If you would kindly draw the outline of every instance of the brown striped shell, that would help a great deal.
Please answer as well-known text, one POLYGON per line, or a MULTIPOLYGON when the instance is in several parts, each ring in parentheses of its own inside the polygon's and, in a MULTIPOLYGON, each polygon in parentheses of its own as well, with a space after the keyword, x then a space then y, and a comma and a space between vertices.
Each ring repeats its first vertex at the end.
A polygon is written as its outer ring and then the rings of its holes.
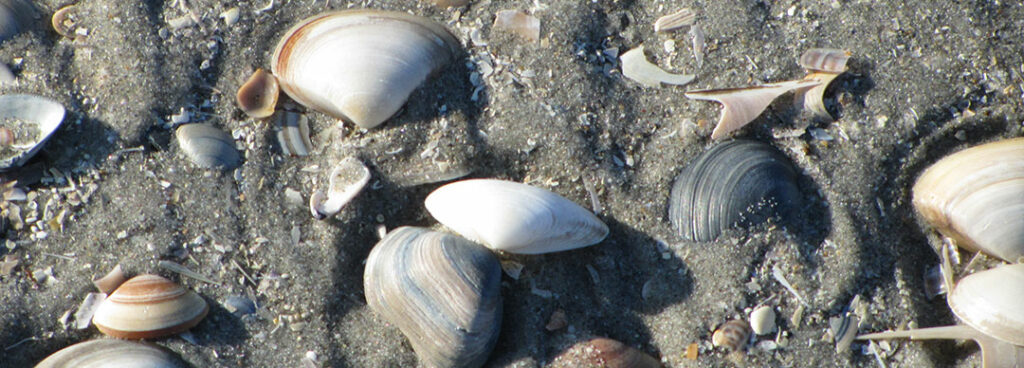
POLYGON ((577 343, 556 357, 547 368, 658 368, 662 366, 659 360, 639 350, 615 340, 607 338, 599 337, 577 343))
POLYGON ((805 51, 800 57, 798 62, 800 66, 809 70, 838 74, 847 71, 846 64, 851 55, 849 51, 837 49, 819 48, 815 48, 805 51))
POLYGON ((131 339, 144 339, 157 338, 183 332, 199 323, 206 315, 209 309, 207 303, 197 294, 163 277, 150 274, 145 274, 131 278, 114 291, 98 308, 93 318, 93 322, 102 333, 113 337, 131 339))

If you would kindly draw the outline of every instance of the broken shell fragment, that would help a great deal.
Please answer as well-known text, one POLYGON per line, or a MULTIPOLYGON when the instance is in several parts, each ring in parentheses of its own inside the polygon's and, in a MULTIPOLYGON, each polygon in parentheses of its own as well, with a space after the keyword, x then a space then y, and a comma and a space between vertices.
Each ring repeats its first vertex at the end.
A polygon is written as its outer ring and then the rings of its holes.
POLYGON ((58 351, 37 364, 34 368, 102 368, 125 367, 167 368, 182 368, 188 366, 183 362, 172 352, 164 348, 152 344, 113 339, 100 339, 75 344, 58 351))
POLYGON ((801 55, 798 62, 800 66, 810 71, 815 71, 827 73, 838 74, 845 72, 847 68, 846 64, 851 55, 850 51, 836 49, 818 48, 814 48, 806 51, 801 55))
POLYGON ((443 8, 455 7, 459 7, 467 5, 471 1, 467 0, 433 0, 433 3, 437 6, 443 8))
POLYGON ((682 237, 695 241, 712 241, 724 230, 737 225, 756 225, 772 217, 784 218, 803 203, 797 185, 797 172, 788 158, 776 148, 768 144, 750 140, 734 140, 718 144, 700 155, 684 168, 676 178, 670 193, 669 219, 682 237))
POLYGON ((310 201, 310 209, 314 218, 321 220, 335 215, 361 191, 369 181, 371 175, 369 169, 356 157, 346 157, 337 164, 330 173, 329 184, 326 191, 319 190, 312 195, 310 201))
POLYGON ((128 279, 125 277, 121 267, 118 263, 109 273, 102 277, 93 281, 93 283, 96 287, 98 291, 105 294, 109 294, 115 290, 128 279))
POLYGON ((204 168, 230 170, 240 165, 240 155, 235 147, 234 140, 225 132, 208 124, 194 123, 179 126, 176 131, 176 135, 179 145, 186 155, 197 165, 204 168))
POLYGON ((255 118, 265 118, 271 116, 274 112, 275 107, 277 103, 279 92, 279 85, 276 77, 263 69, 257 69, 243 85, 238 90, 236 96, 236 100, 240 108, 249 116, 255 118))
POLYGON ((639 350, 615 340, 599 337, 577 343, 558 355, 547 367, 552 368, 658 368, 662 367, 659 360, 639 350))
POLYGON ((730 320, 719 327, 714 332, 712 336, 712 342, 715 347, 724 347, 731 351, 741 351, 745 349, 749 338, 752 331, 747 323, 741 320, 730 320))
POLYGON ((76 4, 72 4, 63 7, 56 11, 51 18, 51 25, 56 33, 64 37, 73 40, 77 38, 76 30, 78 21, 75 14, 76 4))
POLYGON ((312 145, 310 138, 308 119, 305 114, 286 110, 282 110, 275 114, 278 131, 275 133, 280 147, 285 155, 304 156, 309 155, 312 145))
POLYGON ((593 245, 603 240, 609 232, 609 228, 592 213, 573 202, 547 190, 515 182, 490 179, 472 179, 451 183, 439 188, 426 197, 425 204, 427 209, 435 219, 466 238, 480 243, 492 249, 521 254, 538 254, 562 251, 593 245))
POLYGON ((684 85, 689 83, 696 77, 691 74, 674 74, 666 72, 656 65, 649 62, 644 54, 644 49, 642 45, 638 47, 630 50, 620 56, 620 60, 622 67, 623 76, 649 87, 659 87, 661 83, 676 85, 684 85))
POLYGON ((532 42, 537 42, 540 38, 540 20, 533 16, 518 10, 503 10, 497 12, 495 16, 495 20, 492 26, 493 29, 512 33, 524 38, 532 42))
POLYGON ((165 278, 150 274, 144 274, 128 280, 104 300, 93 317, 93 322, 105 335, 126 339, 151 339, 176 334, 187 330, 199 323, 208 313, 208 305, 199 295, 165 278))
POLYGON ((368 305, 375 312, 398 327, 409 340, 422 365, 432 367, 479 367, 484 363, 496 343, 501 323, 502 309, 500 290, 501 268, 495 255, 484 247, 457 236, 414 227, 401 227, 388 233, 372 250, 367 258, 364 276, 364 288, 368 305))
POLYGON ((836 77, 847 70, 846 64, 851 54, 848 50, 816 48, 808 50, 801 55, 798 63, 804 68, 808 70, 808 75, 803 78, 808 81, 819 81, 818 85, 798 89, 795 93, 794 99, 798 102, 802 101, 803 107, 811 111, 815 116, 831 120, 831 116, 825 107, 823 99, 825 90, 836 77))
POLYGON ((947 156, 926 169, 917 180, 912 190, 914 207, 926 221, 944 235, 953 239, 956 245, 973 252, 980 251, 1008 262, 1015 262, 1024 255, 1024 138, 1013 138, 969 148, 947 156))
POLYGON ((665 32, 692 25, 695 23, 696 13, 689 8, 683 8, 675 13, 663 16, 657 19, 654 24, 654 28, 655 32, 665 32))
POLYGON ((0 41, 4 41, 26 29, 30 26, 30 21, 34 20, 37 14, 36 9, 30 1, 24 0, 0 0, 0 41))
POLYGON ((376 127, 394 115, 405 104, 411 93, 432 75, 444 68, 455 58, 460 45, 456 38, 443 26, 425 18, 404 13, 372 10, 347 10, 317 15, 303 21, 289 30, 277 46, 272 59, 272 70, 284 92, 302 105, 325 113, 335 118, 351 122, 364 129, 376 127))
POLYGON ((735 88, 700 90, 687 92, 685 96, 692 99, 715 101, 723 104, 723 110, 720 118, 710 137, 714 140, 720 139, 748 124, 760 115, 778 96, 795 89, 811 87, 821 84, 816 80, 796 80, 769 84, 758 86, 735 88))
POLYGON ((0 126, 6 129, 11 135, 12 144, 0 146, 0 171, 5 171, 22 165, 38 152, 49 138, 61 124, 65 115, 65 108, 57 102, 47 98, 33 95, 2 95, 0 99, 0 126))

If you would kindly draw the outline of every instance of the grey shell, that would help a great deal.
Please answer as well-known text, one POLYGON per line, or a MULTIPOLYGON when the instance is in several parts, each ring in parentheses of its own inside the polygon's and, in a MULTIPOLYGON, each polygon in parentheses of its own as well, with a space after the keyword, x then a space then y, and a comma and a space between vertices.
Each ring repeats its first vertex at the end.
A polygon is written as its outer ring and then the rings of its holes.
POLYGON ((231 136, 219 129, 207 124, 185 124, 176 129, 176 135, 179 145, 188 157, 199 166, 206 168, 219 168, 227 170, 233 169, 240 164, 240 155, 231 136))

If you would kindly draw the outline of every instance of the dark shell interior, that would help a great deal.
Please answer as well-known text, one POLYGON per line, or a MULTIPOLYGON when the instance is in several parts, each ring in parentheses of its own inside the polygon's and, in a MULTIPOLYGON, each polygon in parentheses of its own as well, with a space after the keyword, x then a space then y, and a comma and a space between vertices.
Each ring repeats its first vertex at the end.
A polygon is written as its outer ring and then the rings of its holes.
POLYGON ((720 235, 722 231, 736 225, 756 225, 772 217, 786 217, 794 208, 799 208, 802 202, 797 183, 797 172, 789 159, 773 146, 762 142, 750 140, 734 140, 719 144, 704 152, 682 170, 676 178, 669 197, 669 219, 682 237, 695 241, 711 241, 720 235))

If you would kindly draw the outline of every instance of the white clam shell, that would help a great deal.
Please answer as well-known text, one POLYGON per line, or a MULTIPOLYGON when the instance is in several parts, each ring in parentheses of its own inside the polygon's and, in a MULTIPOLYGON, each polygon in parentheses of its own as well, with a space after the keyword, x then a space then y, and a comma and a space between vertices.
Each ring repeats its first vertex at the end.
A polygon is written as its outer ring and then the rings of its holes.
POLYGON ((24 137, 24 131, 16 134, 24 139, 14 139, 14 146, 0 148, 0 171, 8 170, 22 165, 38 152, 49 138, 61 124, 65 115, 65 108, 57 102, 47 98, 33 95, 2 95, 0 99, 0 126, 21 126, 27 129, 32 136, 24 137))
POLYGON ((359 194, 372 177, 369 170, 358 158, 350 156, 341 160, 331 171, 328 185, 326 190, 319 190, 312 195, 310 201, 310 210, 315 219, 323 219, 333 216, 346 206, 355 196, 359 194))
POLYGON ((1024 255, 1024 138, 1015 138, 977 146, 950 155, 932 165, 917 180, 913 188, 913 204, 926 220, 943 234, 953 239, 957 245, 972 251, 980 251, 1012 263, 1024 255))
POLYGON ((991 337, 1020 346, 1024 346, 1024 264, 1012 264, 972 274, 960 280, 949 297, 949 304, 954 313, 966 324, 991 337))
POLYGON ((471 179, 448 184, 437 189, 426 198, 425 203, 427 209, 435 219, 466 238, 482 243, 492 249, 521 254, 537 254, 563 251, 593 245, 603 240, 609 232, 609 228, 592 213, 573 202, 547 190, 519 183, 489 179, 471 179))
POLYGON ((281 88, 292 98, 302 104, 337 118, 352 122, 364 129, 372 128, 382 123, 396 113, 406 101, 411 93, 431 75, 450 63, 457 52, 459 43, 444 27, 426 18, 403 13, 371 10, 349 10, 318 15, 307 19, 290 29, 278 44, 272 60, 272 71, 278 78, 281 88))
POLYGON ((166 349, 150 344, 113 339, 101 339, 75 344, 60 350, 45 359, 35 366, 35 368, 103 368, 128 367, 168 368, 186 367, 175 355, 166 349))

